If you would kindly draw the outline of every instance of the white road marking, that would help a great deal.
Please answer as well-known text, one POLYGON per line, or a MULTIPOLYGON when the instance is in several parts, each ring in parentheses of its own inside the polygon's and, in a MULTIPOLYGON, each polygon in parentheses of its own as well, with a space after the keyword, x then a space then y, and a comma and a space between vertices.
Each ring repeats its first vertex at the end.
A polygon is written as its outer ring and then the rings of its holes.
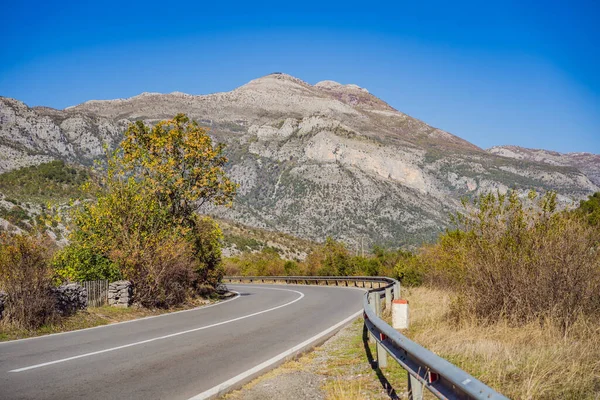
POLYGON ((190 309, 165 313, 165 314, 144 317, 131 320, 124 321, 98 326, 88 328, 84 328, 70 331, 53 333, 45 335, 0 342, 0 346, 5 345, 9 345, 16 342, 28 341, 32 340, 41 339, 54 336, 78 333, 84 331, 106 328, 110 328, 119 325, 150 319, 165 317, 176 314, 197 311, 221 305, 240 298, 240 294, 232 289, 231 293, 236 293, 235 297, 213 304, 200 306, 190 309))
POLYGON ((352 315, 329 328, 286 351, 224 382, 216 386, 190 398, 189 400, 206 400, 223 394, 231 387, 253 375, 258 373, 264 370, 286 358, 293 355, 332 332, 361 315, 364 310, 360 310, 352 315))
POLYGON ((11 370, 8 372, 21 372, 78 359, 118 350, 139 345, 170 338, 182 335, 207 329, 259 315, 285 307, 295 303, 303 298, 305 294, 294 290, 288 289, 262 288, 262 289, 286 291, 293 292, 299 294, 299 297, 287 303, 261 311, 253 313, 243 316, 213 324, 197 328, 191 329, 162 336, 115 347, 88 353, 48 362, 11 370))

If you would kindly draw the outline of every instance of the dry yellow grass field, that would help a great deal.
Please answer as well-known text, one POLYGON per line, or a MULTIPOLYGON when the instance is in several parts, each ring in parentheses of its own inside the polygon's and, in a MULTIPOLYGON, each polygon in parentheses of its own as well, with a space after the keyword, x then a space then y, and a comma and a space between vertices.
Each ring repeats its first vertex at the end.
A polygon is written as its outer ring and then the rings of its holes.
POLYGON ((539 322, 516 327, 501 321, 487 326, 471 322, 455 323, 450 316, 451 292, 420 287, 412 289, 404 289, 403 296, 409 300, 410 306, 411 326, 407 334, 410 338, 463 369, 510 398, 515 399, 600 399, 600 324, 578 320, 565 335, 554 324, 539 322))

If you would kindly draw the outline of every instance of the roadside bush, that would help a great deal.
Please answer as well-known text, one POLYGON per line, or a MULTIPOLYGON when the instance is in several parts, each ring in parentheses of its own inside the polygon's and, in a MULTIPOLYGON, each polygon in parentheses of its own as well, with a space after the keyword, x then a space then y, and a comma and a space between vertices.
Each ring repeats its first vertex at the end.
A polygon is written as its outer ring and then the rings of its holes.
POLYGON ((285 270, 284 266, 286 262, 279 255, 273 248, 267 247, 258 252, 254 253, 244 253, 238 257, 228 259, 227 264, 227 273, 234 275, 238 273, 245 276, 278 276, 285 275, 285 270))
POLYGON ((350 270, 352 272, 356 275, 365 276, 378 276, 381 268, 381 263, 377 258, 369 257, 356 256, 351 258, 350 262, 352 266, 350 270))
POLYGON ((300 268, 297 262, 295 261, 289 260, 284 263, 284 267, 285 275, 288 276, 296 276, 300 274, 300 268))
POLYGON ((401 249, 387 249, 383 247, 375 245, 372 250, 372 253, 379 262, 380 265, 378 275, 399 278, 397 271, 399 265, 415 259, 412 252, 401 249))
POLYGON ((580 205, 576 211, 580 215, 587 219, 590 224, 595 226, 600 227, 600 192, 596 192, 585 200, 580 201, 580 205))
POLYGON ((145 307, 152 308, 166 308, 184 303, 193 294, 194 270, 194 262, 191 245, 181 238, 167 238, 157 243, 157 247, 150 247, 137 254, 131 254, 121 261, 126 265, 126 279, 130 280, 134 287, 134 297, 135 301, 145 307))
POLYGON ((421 286, 423 284, 424 278, 423 266, 421 264, 418 258, 414 256, 410 256, 402 259, 396 264, 395 269, 395 276, 400 282, 402 286, 413 287, 421 286))
POLYGON ((136 180, 132 178, 115 178, 110 181, 110 190, 99 194, 97 202, 85 204, 73 214, 75 228, 72 237, 72 245, 57 257, 57 265, 64 267, 59 271, 64 275, 93 276, 97 278, 110 279, 118 276, 131 281, 134 287, 134 301, 148 307, 167 307, 183 302, 195 283, 194 272, 199 264, 194 260, 193 243, 188 239, 192 236, 191 229, 172 222, 168 211, 146 187, 149 182, 136 180), (92 262, 85 271, 78 269, 78 262, 88 256, 92 262))
POLYGON ((514 191, 504 196, 490 194, 479 198, 476 211, 457 217, 458 229, 443 236, 440 241, 425 252, 425 258, 433 268, 431 276, 436 284, 444 283, 454 287, 459 295, 455 303, 454 311, 457 316, 466 315, 475 316, 481 320, 493 321, 505 317, 516 323, 524 323, 534 320, 554 321, 566 331, 580 316, 600 318, 600 232, 580 217, 568 212, 556 212, 556 195, 549 193, 536 202, 536 195, 531 192, 529 201, 522 201, 514 191))
POLYGON ((225 272, 222 262, 221 244, 223 239, 223 234, 217 223, 211 217, 206 217, 194 216, 194 222, 191 227, 188 237, 189 242, 193 245, 196 267, 195 266, 194 286, 198 288, 203 285, 208 285, 214 288, 220 283, 225 272))
POLYGON ((53 275, 50 266, 50 256, 49 245, 37 237, 26 235, 13 235, 5 233, 0 233, 0 289, 6 292, 5 305, 2 322, 10 324, 18 328, 27 329, 34 329, 54 321, 57 316, 55 309, 55 300, 52 294, 52 286, 53 275))
POLYGON ((68 281, 73 282, 91 281, 96 280, 106 279, 112 282, 122 279, 121 273, 117 265, 110 260, 107 256, 103 255, 101 251, 85 245, 79 242, 74 242, 59 250, 53 257, 52 264, 56 272, 57 278, 60 282, 68 281))

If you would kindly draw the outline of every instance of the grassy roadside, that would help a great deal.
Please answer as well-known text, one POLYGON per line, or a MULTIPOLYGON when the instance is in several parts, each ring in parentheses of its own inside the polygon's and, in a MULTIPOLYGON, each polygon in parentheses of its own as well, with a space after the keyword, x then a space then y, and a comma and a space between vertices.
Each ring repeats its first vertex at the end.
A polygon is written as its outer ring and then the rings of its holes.
POLYGON ((108 306, 96 307, 92 307, 78 312, 74 315, 60 319, 57 323, 43 326, 35 330, 27 330, 19 329, 0 323, 0 342, 12 340, 46 335, 56 333, 71 331, 105 325, 152 316, 160 315, 173 312, 191 309, 205 305, 208 305, 226 299, 225 297, 215 297, 204 299, 198 299, 187 303, 178 307, 167 309, 150 309, 138 307, 120 308, 108 306))

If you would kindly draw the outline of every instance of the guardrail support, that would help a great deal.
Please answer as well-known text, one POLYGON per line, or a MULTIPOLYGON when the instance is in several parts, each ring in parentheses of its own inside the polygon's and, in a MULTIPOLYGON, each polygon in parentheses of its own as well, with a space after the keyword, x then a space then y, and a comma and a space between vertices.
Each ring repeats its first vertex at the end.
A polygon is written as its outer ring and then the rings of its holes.
POLYGON ((392 297, 392 288, 389 288, 389 287, 385 289, 385 308, 388 312, 391 311, 392 297))
MULTIPOLYGON (((373 311, 373 312, 377 313, 376 302, 378 295, 377 293, 372 292, 368 294, 369 298, 369 306, 373 311)), ((372 343, 376 343, 375 336, 371 333, 369 333, 369 342, 372 343)))
POLYGON ((408 376, 408 389, 409 393, 408 394, 409 400, 422 400, 423 398, 423 384, 415 377, 409 373, 408 376))
MULTIPOLYGON (((376 341, 377 364, 380 369, 387 367, 387 353, 383 346, 381 345, 380 341, 376 341)), ((382 311, 382 304, 379 293, 375 292, 371 299, 374 301, 375 308, 375 312, 378 317, 381 317, 382 311)), ((380 340, 384 340, 384 338, 380 336, 380 340)))
POLYGON ((397 281, 394 285, 394 300, 399 300, 400 298, 400 283, 398 282, 397 281))

